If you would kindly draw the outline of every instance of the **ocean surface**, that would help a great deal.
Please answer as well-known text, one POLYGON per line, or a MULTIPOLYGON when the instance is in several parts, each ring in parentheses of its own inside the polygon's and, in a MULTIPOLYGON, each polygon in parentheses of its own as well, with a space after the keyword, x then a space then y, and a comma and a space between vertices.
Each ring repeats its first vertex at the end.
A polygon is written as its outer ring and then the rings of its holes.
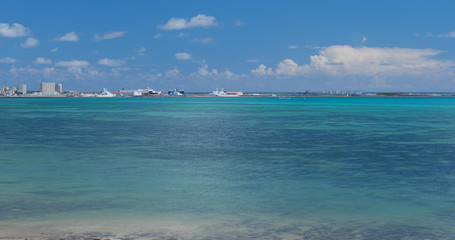
POLYGON ((86 98, 0 99, 0 239, 88 239, 92 238, 119 239, 455 239, 455 98, 269 98, 122 98, 106 99, 86 98))

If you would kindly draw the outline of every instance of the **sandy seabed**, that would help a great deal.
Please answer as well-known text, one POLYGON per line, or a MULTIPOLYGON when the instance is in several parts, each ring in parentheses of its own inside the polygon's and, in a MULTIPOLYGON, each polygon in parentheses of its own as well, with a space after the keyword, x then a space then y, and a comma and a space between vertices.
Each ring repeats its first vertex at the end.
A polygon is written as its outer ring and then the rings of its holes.
POLYGON ((454 233, 448 233, 441 230, 423 227, 403 225, 380 225, 368 227, 351 224, 340 226, 329 224, 308 225, 293 223, 270 224, 262 222, 245 221, 221 225, 208 222, 191 224, 187 222, 147 222, 123 224, 119 222, 99 223, 88 225, 75 224, 69 225, 57 224, 51 227, 45 223, 37 223, 6 226, 0 226, 0 240, 9 240, 205 240, 214 239, 219 240, 224 239, 228 240, 255 239, 281 239, 285 240, 298 239, 318 240, 337 239, 355 240, 360 239, 377 240, 381 239, 400 240, 434 240, 455 239, 454 233))

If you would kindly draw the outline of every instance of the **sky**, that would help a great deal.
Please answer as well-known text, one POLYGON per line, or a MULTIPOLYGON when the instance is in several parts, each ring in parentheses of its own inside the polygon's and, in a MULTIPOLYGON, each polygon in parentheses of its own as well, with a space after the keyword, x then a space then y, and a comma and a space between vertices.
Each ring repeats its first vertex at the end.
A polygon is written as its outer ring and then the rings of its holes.
POLYGON ((91 91, 147 88, 165 91, 176 88, 191 92, 213 91, 217 88, 233 91, 291 92, 332 90, 353 91, 410 91, 455 92, 455 86, 455 1, 323 1, 267 1, 245 0, 213 1, 141 1, 137 0, 121 1, 36 1, 6 0, 0 2, 0 85, 14 87, 18 84, 27 84, 27 89, 39 90, 39 82, 54 82, 63 84, 64 90, 91 91))

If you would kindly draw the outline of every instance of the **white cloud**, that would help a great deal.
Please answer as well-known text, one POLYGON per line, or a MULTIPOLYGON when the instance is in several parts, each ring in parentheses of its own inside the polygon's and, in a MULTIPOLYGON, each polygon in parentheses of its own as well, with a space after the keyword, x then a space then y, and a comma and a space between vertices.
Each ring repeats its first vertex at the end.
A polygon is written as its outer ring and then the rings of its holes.
POLYGON ((238 76, 236 74, 232 72, 227 69, 226 69, 224 73, 228 78, 234 78, 238 76))
POLYGON ((182 32, 180 32, 177 36, 178 38, 185 37, 189 36, 189 34, 186 34, 182 32))
POLYGON ((77 75, 81 75, 82 73, 82 67, 68 67, 67 69, 69 73, 75 74, 77 75))
POLYGON ((209 76, 218 75, 218 70, 216 69, 212 69, 212 71, 209 71, 208 66, 206 63, 203 63, 201 67, 198 68, 198 72, 197 73, 202 76, 209 76))
POLYGON ((119 67, 115 68, 117 71, 130 71, 131 69, 127 67, 119 67))
POLYGON ((367 40, 366 36, 362 35, 361 43, 365 43, 367 40))
POLYGON ((310 66, 311 70, 321 71, 332 74, 357 75, 400 75, 404 74, 415 75, 432 72, 433 73, 439 72, 455 66, 454 62, 446 60, 439 60, 430 58, 441 53, 441 51, 430 49, 389 48, 381 48, 365 47, 355 48, 345 45, 344 46, 336 45, 320 49, 319 54, 310 57, 311 62, 310 66))
POLYGON ((296 49, 300 46, 296 45, 291 45, 287 48, 292 49, 296 49))
POLYGON ((126 63, 125 62, 124 60, 117 59, 113 59, 105 58, 103 59, 99 59, 98 64, 108 66, 120 66, 126 63))
POLYGON ((28 67, 20 67, 18 68, 13 65, 9 71, 10 73, 15 75, 20 73, 29 74, 33 74, 39 72, 40 70, 34 68, 28 67))
POLYGON ((455 38, 455 30, 448 33, 444 34, 439 34, 438 37, 451 38, 455 38))
POLYGON ((164 35, 160 33, 159 33, 155 35, 154 36, 155 39, 159 39, 163 37, 164 35))
POLYGON ((177 60, 189 60, 193 57, 191 55, 185 52, 181 52, 183 53, 176 53, 175 56, 177 60))
POLYGON ((292 60, 290 59, 284 59, 284 60, 280 62, 277 66, 277 67, 274 72, 271 68, 267 68, 264 64, 260 64, 257 69, 255 69, 251 70, 252 73, 258 75, 287 75, 291 76, 296 75, 302 75, 307 72, 308 72, 308 65, 302 65, 300 66, 292 60))
POLYGON ((180 73, 181 72, 177 69, 172 69, 174 70, 170 70, 165 73, 165 76, 168 77, 177 77, 180 73))
POLYGON ((53 62, 49 59, 47 59, 40 57, 38 57, 34 62, 37 64, 50 64, 53 62))
POLYGON ((58 51, 60 49, 56 48, 51 49, 49 52, 54 53, 58 51))
POLYGON ((79 40, 78 35, 74 32, 69 32, 62 36, 55 39, 53 40, 58 41, 75 42, 77 42, 79 40))
POLYGON ((194 42, 198 42, 196 43, 206 44, 211 43, 213 39, 209 37, 201 39, 195 38, 191 41, 194 42))
POLYGON ((212 26, 216 26, 217 24, 215 17, 211 16, 207 16, 203 14, 199 14, 188 21, 187 19, 181 18, 172 18, 164 25, 158 25, 158 28, 165 30, 177 30, 196 27, 201 27, 206 28, 212 26))
POLYGON ((228 69, 225 69, 225 71, 221 73, 222 76, 229 79, 238 79, 239 77, 243 77, 241 76, 240 76, 232 72, 228 69))
POLYGON ((255 69, 251 70, 251 73, 258 75, 274 75, 274 73, 272 69, 271 68, 267 68, 264 64, 260 64, 257 69, 255 69))
POLYGON ((232 25, 237 26, 244 26, 245 24, 246 23, 240 20, 236 20, 238 21, 234 21, 236 22, 232 25))
POLYGON ((389 76, 412 75, 417 75, 433 73, 451 73, 455 66, 455 62, 448 60, 440 60, 431 58, 441 53, 441 51, 430 49, 387 48, 360 47, 356 48, 346 45, 336 45, 324 48, 320 48, 318 55, 310 56, 310 64, 306 65, 299 65, 290 59, 286 59, 280 62, 275 70, 268 68, 262 63, 257 69, 251 70, 252 74, 263 75, 303 75, 307 73, 321 73, 339 76, 353 75, 362 76, 389 76))
POLYGON ((104 40, 112 39, 117 38, 119 38, 123 36, 128 32, 125 31, 119 31, 115 32, 111 32, 107 33, 102 36, 100 36, 97 34, 95 34, 94 39, 99 41, 104 40))
POLYGON ((8 23, 0 23, 0 35, 4 37, 22 37, 27 36, 29 35, 31 31, 27 28, 20 24, 16 23, 11 24, 11 25, 8 23))
POLYGON ((15 63, 16 61, 16 59, 9 57, 2 57, 4 58, 0 58, 0 63, 15 63))
POLYGON ((60 61, 55 63, 56 66, 69 67, 86 67, 90 65, 88 61, 82 60, 72 60, 70 61, 60 61))
POLYGON ((111 71, 113 76, 119 76, 120 74, 120 72, 116 69, 112 68, 111 71))
POLYGON ((219 70, 214 68, 210 70, 208 65, 207 65, 205 60, 203 60, 201 66, 199 67, 198 68, 196 72, 193 72, 188 75, 193 79, 199 79, 203 78, 207 80, 216 80, 216 81, 229 79, 230 80, 236 80, 242 77, 247 77, 247 75, 238 75, 232 72, 228 69, 227 68, 223 71, 217 71, 219 70))
POLYGON ((30 37, 28 38, 27 38, 25 42, 21 43, 21 47, 26 48, 31 48, 37 46, 39 44, 39 40, 35 38, 30 37))
POLYGON ((144 56, 146 51, 146 48, 144 47, 142 47, 136 50, 133 50, 137 53, 135 54, 139 56, 144 56))
POLYGON ((42 70, 45 75, 49 75, 56 70, 55 69, 54 67, 45 67, 47 68, 43 68, 42 70))
POLYGON ((50 75, 55 73, 55 68, 53 67, 36 68, 28 67, 16 67, 13 65, 9 70, 9 71, 11 74, 16 75, 20 74, 23 76, 28 75, 32 77, 37 77, 38 75, 36 74, 39 74, 46 77, 50 77, 50 75))
POLYGON ((290 59, 285 59, 279 63, 275 71, 277 74, 282 75, 300 75, 306 73, 308 70, 308 66, 302 65, 304 66, 300 66, 296 63, 290 59))
POLYGON ((101 72, 97 70, 88 70, 88 72, 87 72, 89 76, 98 78, 106 76, 105 72, 101 72))

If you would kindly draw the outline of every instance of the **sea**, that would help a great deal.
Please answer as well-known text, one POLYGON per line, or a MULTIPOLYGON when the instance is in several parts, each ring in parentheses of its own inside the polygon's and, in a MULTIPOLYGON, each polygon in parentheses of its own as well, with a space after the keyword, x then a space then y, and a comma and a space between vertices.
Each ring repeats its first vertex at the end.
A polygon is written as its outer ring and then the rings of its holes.
POLYGON ((250 97, 224 98, 171 97, 159 98, 0 98, 0 239, 296 239, 455 239, 455 98, 435 97, 352 97, 250 97))

